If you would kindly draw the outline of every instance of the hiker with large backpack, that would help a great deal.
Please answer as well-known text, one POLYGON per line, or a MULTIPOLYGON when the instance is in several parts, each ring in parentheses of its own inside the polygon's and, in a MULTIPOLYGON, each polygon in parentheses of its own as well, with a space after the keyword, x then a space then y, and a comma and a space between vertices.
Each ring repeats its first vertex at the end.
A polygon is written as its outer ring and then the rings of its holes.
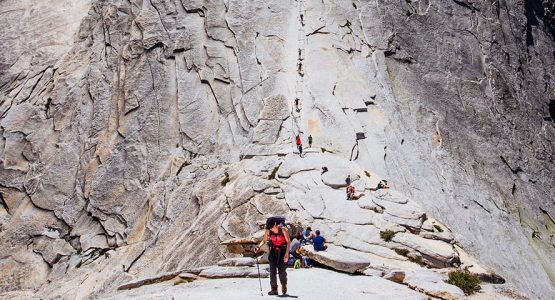
POLYGON ((259 251, 261 246, 268 242, 268 247, 270 250, 268 258, 270 266, 270 280, 271 290, 267 295, 278 295, 277 274, 278 272, 283 295, 287 295, 287 275, 286 270, 288 261, 291 242, 289 235, 284 225, 285 223, 285 218, 281 217, 272 217, 267 219, 265 233, 263 239, 256 249, 256 253, 259 251))

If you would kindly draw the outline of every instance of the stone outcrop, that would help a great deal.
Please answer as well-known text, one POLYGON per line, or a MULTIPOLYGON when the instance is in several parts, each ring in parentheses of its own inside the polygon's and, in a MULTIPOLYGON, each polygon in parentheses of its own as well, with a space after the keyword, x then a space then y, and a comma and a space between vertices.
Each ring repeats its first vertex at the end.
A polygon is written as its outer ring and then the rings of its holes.
MULTIPOLYGON (((460 290, 443 282, 446 269, 461 266, 482 275, 495 273, 528 298, 549 299, 555 298, 554 239, 555 230, 554 175, 555 109, 553 1, 496 2, 486 1, 283 1, 85 0, 71 1, 5 0, 0 9, 0 265, 0 292, 4 296, 31 295, 36 298, 81 298, 105 296, 131 281, 203 267, 239 255, 251 255, 266 216, 283 215, 291 222, 320 229, 330 245, 328 253, 313 253, 314 258, 344 271, 387 276, 398 281, 404 271, 404 283, 433 297, 460 297, 460 290), (351 175, 359 200, 346 201, 345 176, 351 175), (301 157, 293 139, 300 134, 305 148, 301 157), (384 177, 392 187, 388 190, 373 190, 384 177), (381 239, 380 232, 393 231, 392 240, 381 239), (314 137, 310 150, 306 137, 314 137)), ((252 275, 252 266, 234 266, 242 276, 252 275)), ((235 273, 219 265, 212 274, 235 273)))
POLYGON ((202 267, 201 268, 163 273, 148 277, 132 280, 118 287, 117 290, 125 290, 138 288, 144 286, 173 280, 177 284, 184 282, 191 282, 198 279, 210 279, 233 278, 259 278, 257 277, 265 278, 269 277, 268 265, 264 265, 256 267, 252 267, 255 263, 254 259, 246 258, 237 258, 233 259, 228 259, 218 262, 219 265, 202 267))
POLYGON ((307 257, 313 260, 337 270, 349 273, 353 273, 360 272, 370 265, 370 259, 362 254, 356 251, 332 245, 330 245, 326 251, 315 251, 309 246, 305 246, 303 249, 307 257))
POLYGON ((256 264, 256 260, 252 258, 246 257, 240 257, 236 258, 229 258, 221 261, 216 264, 219 266, 247 266, 251 267, 255 265, 256 264))
MULTIPOLYGON (((211 279, 216 278, 223 278, 244 277, 257 278, 259 273, 257 267, 223 267, 217 266, 215 267, 207 268, 200 273, 199 276, 211 279)), ((260 270, 260 275, 263 279, 269 277, 269 272, 264 268, 260 270)))
POLYGON ((441 274, 435 272, 425 271, 421 270, 421 271, 408 274, 405 279, 405 283, 410 287, 427 295, 437 298, 446 300, 450 300, 461 299, 465 296, 462 290, 455 286, 448 284, 444 282, 445 276, 441 274))

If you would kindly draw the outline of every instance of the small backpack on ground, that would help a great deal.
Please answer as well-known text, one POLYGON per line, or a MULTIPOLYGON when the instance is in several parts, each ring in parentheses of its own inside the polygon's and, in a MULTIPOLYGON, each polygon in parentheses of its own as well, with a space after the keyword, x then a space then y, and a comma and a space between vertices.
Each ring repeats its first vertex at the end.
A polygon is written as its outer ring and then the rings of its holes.
POLYGON ((290 258, 288 261, 288 266, 292 266, 291 267, 295 265, 296 261, 295 258, 290 258))
POLYGON ((297 269, 301 268, 301 261, 300 259, 296 259, 294 263, 294 268, 297 269))

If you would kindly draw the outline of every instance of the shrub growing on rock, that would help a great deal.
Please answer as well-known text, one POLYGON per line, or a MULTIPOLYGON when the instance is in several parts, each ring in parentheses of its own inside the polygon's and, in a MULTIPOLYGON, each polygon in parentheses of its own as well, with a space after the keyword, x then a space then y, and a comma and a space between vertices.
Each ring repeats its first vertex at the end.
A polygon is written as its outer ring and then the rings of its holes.
POLYGON ((275 178, 280 166, 281 166, 281 162, 279 165, 274 168, 272 172, 268 177, 269 181, 270 180, 276 179, 275 178))
POLYGON ((222 187, 223 186, 227 186, 225 185, 230 182, 230 180, 228 172, 224 172, 224 178, 221 182, 222 187))
POLYGON ((433 226, 437 231, 441 233, 441 232, 445 231, 438 225, 433 225, 433 226))
POLYGON ((454 285, 460 288, 466 295, 470 295, 476 292, 479 288, 480 280, 478 276, 470 273, 471 272, 458 270, 449 272, 448 277, 447 283, 454 285))
POLYGON ((431 268, 422 260, 422 257, 418 256, 407 256, 409 259, 409 261, 417 264, 423 267, 431 268))
POLYGON ((408 255, 409 251, 408 249, 399 248, 395 248, 394 251, 398 254, 402 256, 406 256, 405 257, 408 255))
POLYGON ((394 236, 395 236, 395 232, 391 230, 387 230, 383 231, 380 231, 380 236, 383 240, 387 242, 391 241, 394 236))

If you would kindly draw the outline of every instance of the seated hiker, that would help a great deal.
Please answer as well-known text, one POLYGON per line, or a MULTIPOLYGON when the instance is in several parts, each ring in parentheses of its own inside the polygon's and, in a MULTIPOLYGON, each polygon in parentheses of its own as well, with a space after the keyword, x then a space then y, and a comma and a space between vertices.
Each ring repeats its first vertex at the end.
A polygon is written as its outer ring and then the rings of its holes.
POLYGON ((389 189, 389 186, 387 180, 382 180, 378 185, 379 188, 385 189, 389 189))
POLYGON ((302 244, 306 244, 311 243, 312 245, 312 240, 315 235, 314 234, 312 231, 311 227, 307 227, 303 232, 302 240, 301 241, 302 244))
POLYGON ((388 189, 390 188, 388 184, 387 180, 381 180, 378 184, 376 188, 370 188, 371 191, 376 191, 380 189, 388 189))
POLYGON ((300 259, 301 257, 298 252, 298 249, 301 247, 300 238, 299 236, 295 236, 293 240, 291 241, 291 245, 289 251, 290 255, 296 259, 300 259))
POLYGON ((320 231, 318 230, 315 231, 316 235, 312 240, 313 240, 314 251, 323 251, 327 249, 327 246, 325 245, 326 239, 320 235, 320 231))
POLYGON ((355 195, 355 189, 353 185, 351 184, 349 184, 346 189, 347 199, 348 200, 353 200, 355 195))

